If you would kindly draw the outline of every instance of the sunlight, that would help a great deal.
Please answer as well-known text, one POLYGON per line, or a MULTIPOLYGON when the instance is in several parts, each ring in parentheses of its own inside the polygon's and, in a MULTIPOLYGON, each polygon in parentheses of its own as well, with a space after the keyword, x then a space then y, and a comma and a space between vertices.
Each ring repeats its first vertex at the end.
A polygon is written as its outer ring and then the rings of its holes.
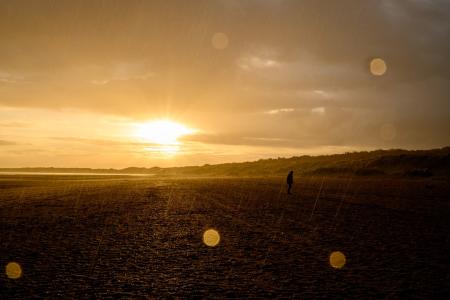
POLYGON ((136 136, 147 141, 162 145, 177 145, 181 143, 177 140, 182 136, 196 132, 196 130, 187 127, 181 124, 168 120, 156 120, 137 125, 135 133, 136 136))

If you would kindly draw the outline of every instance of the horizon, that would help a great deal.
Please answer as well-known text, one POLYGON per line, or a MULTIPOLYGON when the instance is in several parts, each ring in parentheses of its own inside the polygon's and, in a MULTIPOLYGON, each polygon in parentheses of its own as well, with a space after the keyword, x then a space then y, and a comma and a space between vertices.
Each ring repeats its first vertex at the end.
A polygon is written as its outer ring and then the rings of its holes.
POLYGON ((304 154, 285 157, 273 157, 261 158, 253 160, 245 161, 238 161, 226 162, 211 164, 206 163, 197 165, 185 165, 164 167, 156 166, 129 166, 120 168, 104 167, 106 168, 84 167, 70 167, 48 166, 33 166, 11 167, 4 167, 0 166, 0 170, 5 169, 80 169, 103 170, 107 170, 122 171, 128 169, 152 169, 156 168, 159 169, 182 168, 197 167, 212 166, 228 164, 255 163, 264 160, 287 160, 295 158, 301 158, 306 157, 317 158, 329 156, 349 155, 356 154, 366 153, 381 152, 387 152, 387 153, 396 151, 413 152, 421 151, 426 152, 437 151, 446 149, 450 149, 450 145, 438 148, 420 149, 415 149, 393 148, 385 149, 381 148, 370 150, 362 150, 339 153, 319 154, 312 154, 314 155, 304 154))
POLYGON ((0 167, 55 166, 62 168, 124 168, 128 166, 159 167, 197 166, 301 155, 325 155, 382 148, 423 149, 441 148, 450 145, 450 74, 448 70, 450 46, 450 3, 427 1, 348 1, 336 3, 280 0, 254 1, 234 1, 213 0, 186 4, 182 1, 120 2, 74 1, 0 2, 0 146, 0 167))

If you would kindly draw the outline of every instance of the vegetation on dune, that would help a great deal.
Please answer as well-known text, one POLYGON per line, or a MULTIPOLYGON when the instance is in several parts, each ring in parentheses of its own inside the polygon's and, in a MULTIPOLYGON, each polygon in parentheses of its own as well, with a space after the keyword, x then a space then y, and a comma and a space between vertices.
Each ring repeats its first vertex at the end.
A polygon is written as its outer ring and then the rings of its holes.
POLYGON ((184 167, 160 169, 159 174, 170 175, 200 175, 215 176, 219 175, 238 176, 274 176, 287 174, 289 170, 293 170, 297 173, 308 175, 331 175, 352 174, 362 176, 391 175, 410 176, 431 176, 435 175, 444 176, 450 175, 450 147, 440 149, 408 151, 409 150, 383 150, 356 152, 342 154, 315 156, 303 156, 287 158, 267 159, 263 159, 253 162, 218 164, 220 165, 206 165, 199 167, 184 167))
POLYGON ((333 175, 352 174, 360 176, 370 176, 389 175, 414 177, 445 176, 450 175, 450 146, 441 149, 425 150, 402 150, 398 149, 355 152, 342 154, 314 156, 305 155, 288 158, 266 159, 251 162, 229 163, 211 165, 163 168, 156 167, 148 168, 131 167, 123 169, 60 168, 30 168, 0 169, 0 171, 21 172, 69 172, 123 174, 151 174, 163 176, 271 176, 286 175, 291 169, 297 173, 307 175, 333 175))

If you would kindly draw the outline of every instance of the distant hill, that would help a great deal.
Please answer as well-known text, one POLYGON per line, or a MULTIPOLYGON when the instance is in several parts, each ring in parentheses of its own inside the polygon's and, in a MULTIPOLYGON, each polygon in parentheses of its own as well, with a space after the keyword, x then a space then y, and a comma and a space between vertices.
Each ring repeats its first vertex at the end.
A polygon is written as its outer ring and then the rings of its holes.
POLYGON ((403 150, 399 149, 356 152, 342 154, 313 156, 306 155, 288 158, 266 159, 250 162, 217 164, 211 165, 162 168, 157 167, 147 168, 130 167, 123 169, 62 168, 0 168, 0 172, 35 172, 58 173, 96 173, 119 174, 152 174, 162 176, 272 176, 285 175, 290 169, 299 174, 310 175, 334 175, 353 174, 359 176, 379 176, 383 175, 416 177, 445 176, 450 176, 450 146, 441 149, 423 150, 403 150))
POLYGON ((23 168, 0 168, 0 172, 13 172, 48 173, 81 173, 104 174, 156 174, 162 169, 158 167, 147 168, 142 167, 130 167, 122 169, 115 169, 111 168, 107 169, 80 168, 66 168, 44 167, 25 167, 23 168))

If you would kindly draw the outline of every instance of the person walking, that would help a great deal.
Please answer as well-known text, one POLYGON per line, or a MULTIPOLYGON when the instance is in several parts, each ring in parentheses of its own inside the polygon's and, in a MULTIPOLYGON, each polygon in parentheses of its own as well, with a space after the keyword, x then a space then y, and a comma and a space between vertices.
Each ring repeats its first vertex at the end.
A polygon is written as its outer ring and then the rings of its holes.
POLYGON ((287 194, 291 195, 291 190, 293 183, 293 172, 292 170, 288 173, 287 178, 287 183, 288 187, 287 190, 287 194))

